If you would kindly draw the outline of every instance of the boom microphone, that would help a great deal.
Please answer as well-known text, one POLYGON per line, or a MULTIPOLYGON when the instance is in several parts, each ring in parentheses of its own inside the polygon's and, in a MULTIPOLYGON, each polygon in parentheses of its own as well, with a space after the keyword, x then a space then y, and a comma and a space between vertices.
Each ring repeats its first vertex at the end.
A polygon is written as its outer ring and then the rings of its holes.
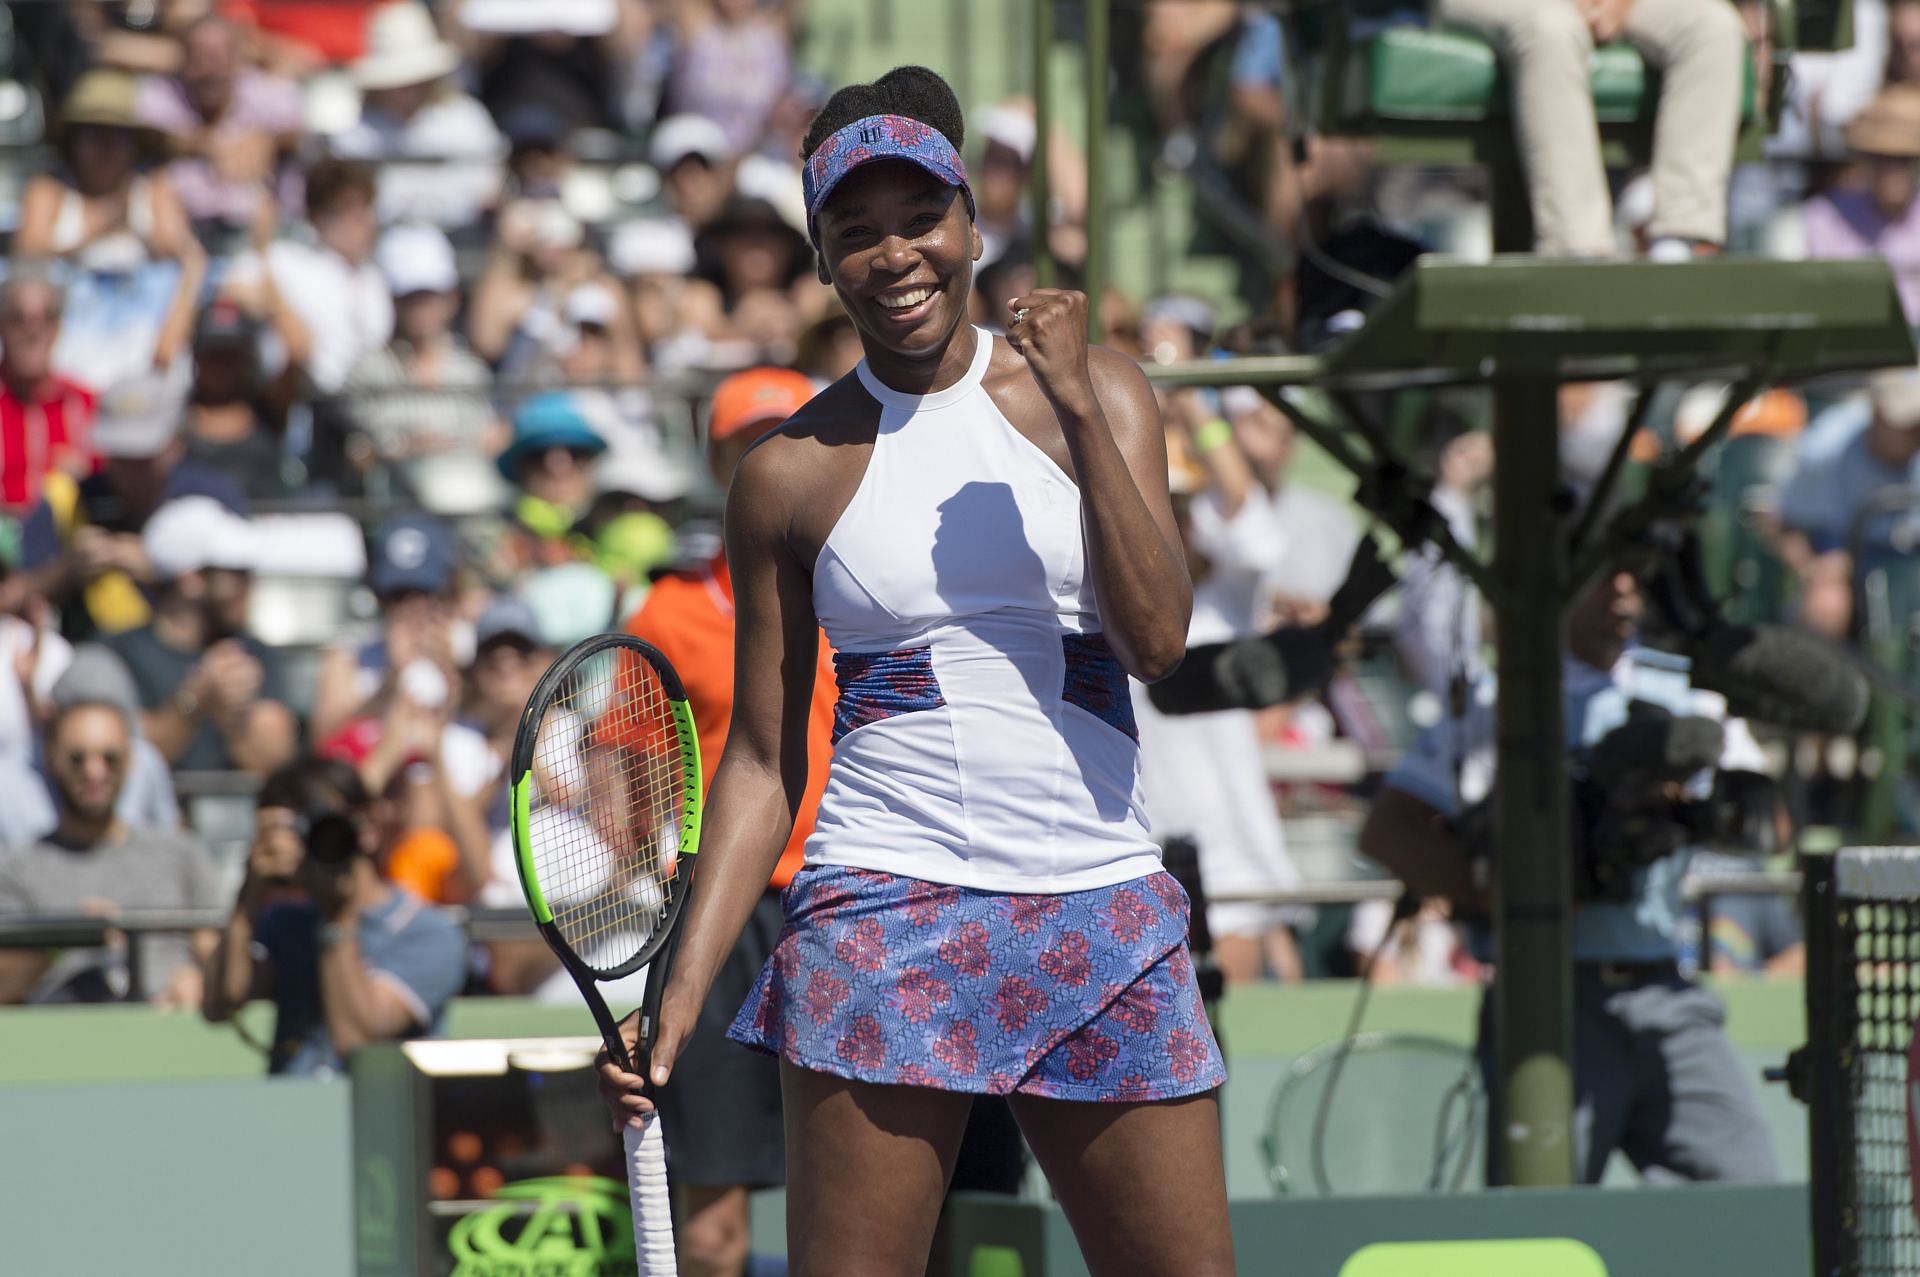
POLYGON ((1300 699, 1318 690, 1330 677, 1333 665, 1332 640, 1323 626, 1281 629, 1246 639, 1194 646, 1171 675, 1147 687, 1150 702, 1164 714, 1179 715, 1266 707, 1300 699))
POLYGON ((1191 647, 1174 673, 1147 688, 1150 702, 1164 714, 1179 715, 1238 709, 1260 709, 1301 699, 1323 688, 1334 670, 1334 648, 1371 605, 1397 581, 1372 536, 1364 536, 1355 549, 1346 578, 1329 603, 1328 618, 1315 626, 1283 628, 1247 638, 1191 647))
POLYGON ((1730 714, 1789 730, 1848 735, 1858 732, 1868 712, 1870 691, 1867 679, 1840 654, 1815 636, 1777 625, 1742 626, 1718 624, 1685 639, 1682 647, 1692 663, 1690 679, 1695 686, 1726 696, 1730 714))

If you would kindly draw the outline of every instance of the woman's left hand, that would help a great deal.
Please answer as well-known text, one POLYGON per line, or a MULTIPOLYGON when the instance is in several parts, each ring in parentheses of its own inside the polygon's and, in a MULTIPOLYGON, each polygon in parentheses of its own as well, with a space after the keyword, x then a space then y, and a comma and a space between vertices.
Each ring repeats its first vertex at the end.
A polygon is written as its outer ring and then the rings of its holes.
POLYGON ((1055 407, 1089 412, 1096 403, 1089 370, 1088 345, 1088 300, 1084 292, 1056 289, 1038 289, 1010 301, 1007 337, 1013 348, 1025 358, 1037 383, 1055 407))

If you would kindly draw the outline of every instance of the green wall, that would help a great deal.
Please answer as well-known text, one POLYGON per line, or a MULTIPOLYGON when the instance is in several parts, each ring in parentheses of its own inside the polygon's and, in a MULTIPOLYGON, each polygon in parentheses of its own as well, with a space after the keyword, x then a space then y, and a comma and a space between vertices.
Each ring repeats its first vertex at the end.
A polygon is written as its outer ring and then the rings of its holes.
MULTIPOLYGON (((270 1272, 287 1277, 343 1277, 350 1271, 349 1098, 345 1081, 265 1080, 259 1056, 231 1030, 182 1014, 115 1006, 7 1009, 0 1014, 0 1272, 70 1277, 125 1271, 129 1247, 137 1247, 147 1277, 270 1272)), ((1231 1073, 1224 1102, 1230 1192, 1241 1202, 1269 1197, 1257 1144, 1272 1088, 1293 1058, 1340 1036, 1351 1008, 1355 985, 1333 982, 1294 988, 1263 986, 1231 995, 1221 1013, 1231 1073)), ((1745 982, 1726 986, 1730 1035, 1754 1071, 1779 1062, 1803 1034, 1798 983, 1745 982)), ((1378 989, 1364 1028, 1417 1033, 1463 1043, 1471 1039, 1478 993, 1471 990, 1378 989)), ((470 1000, 454 1005, 448 1030, 459 1037, 576 1036, 593 1032, 584 1010, 503 1000, 470 1000)), ((1761 1095, 1789 1180, 1805 1179, 1804 1112, 1777 1087, 1762 1087, 1761 1095)), ((780 1204, 775 1197, 756 1218, 757 1245, 778 1245, 780 1204)), ((1256 1211, 1235 1223, 1264 1230, 1268 1216, 1256 1211)), ((1796 1206, 1786 1226, 1804 1228, 1805 1210, 1796 1206)), ((265 1037, 265 1019, 250 1019, 256 1037, 265 1037)))

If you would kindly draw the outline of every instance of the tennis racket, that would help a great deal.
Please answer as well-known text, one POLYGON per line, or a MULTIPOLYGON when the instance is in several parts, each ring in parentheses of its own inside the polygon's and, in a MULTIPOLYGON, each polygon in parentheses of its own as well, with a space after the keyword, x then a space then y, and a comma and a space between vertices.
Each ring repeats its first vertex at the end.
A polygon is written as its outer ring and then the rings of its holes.
MULTIPOLYGON (((604 634, 585 640, 566 653, 538 682, 520 723, 510 764, 512 835, 521 886, 542 935, 581 990, 614 1062, 646 1078, 677 921, 688 895, 700 827, 701 769, 692 716, 678 676, 659 651, 628 634, 604 634), (630 1055, 598 984, 628 975, 650 967, 642 1000, 637 1059, 630 1055)), ((661 1277, 677 1272, 663 1140, 659 1121, 649 1120, 643 1130, 623 1125, 639 1277, 661 1277)))

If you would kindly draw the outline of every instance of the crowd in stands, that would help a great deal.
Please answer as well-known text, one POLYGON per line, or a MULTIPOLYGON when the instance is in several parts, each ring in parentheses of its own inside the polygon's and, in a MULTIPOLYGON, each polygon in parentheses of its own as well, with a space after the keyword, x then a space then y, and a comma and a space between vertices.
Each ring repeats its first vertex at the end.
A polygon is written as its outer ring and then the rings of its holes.
MULTIPOLYGON (((800 69, 807 8, 796 0, 170 0, 149 4, 16 2, 14 74, 47 105, 43 145, 11 219, 0 309, 0 782, 0 914, 229 906, 317 799, 370 817, 380 877, 354 888, 401 985, 335 1036, 431 1022, 455 990, 529 993, 552 972, 511 945, 460 958, 456 975, 390 895, 472 907, 503 900, 507 801, 499 778, 527 692, 557 650, 634 616, 655 580, 705 563, 717 547, 716 489, 702 457, 713 387, 728 375, 773 366, 825 384, 852 370, 859 339, 814 268, 800 198, 797 145, 827 86, 800 69), (209 772, 275 782, 257 823, 215 837, 192 818, 209 772)), ((1640 0, 1541 34, 1527 24, 1559 4, 1446 0, 1444 15, 1482 31, 1528 72, 1515 79, 1540 252, 1669 258, 1727 251, 1890 260, 1910 317, 1920 314, 1920 0, 1858 0, 1852 51, 1797 55, 1783 124, 1763 161, 1734 163, 1738 84, 1762 6, 1711 0, 1640 0), (1668 110, 1695 126, 1660 129, 1651 177, 1608 172, 1564 140, 1591 131, 1591 105, 1529 51, 1577 56, 1622 34, 1668 68, 1668 110)), ((1143 150, 1167 173, 1218 163, 1275 242, 1389 276, 1424 247, 1485 252, 1484 184, 1474 175, 1376 167, 1364 142, 1306 136, 1287 29, 1273 12, 1220 0, 1152 0, 1135 14, 1143 150)), ((1163 395, 1175 490, 1196 581, 1196 641, 1318 619, 1342 577, 1365 518, 1304 462, 1288 417, 1250 388, 1163 395)), ((1861 573, 1912 556, 1910 505, 1862 516, 1920 457, 1920 386, 1906 373, 1754 401, 1735 418, 1734 441, 1787 459, 1728 499, 1784 575, 1764 608, 1838 638, 1861 638, 1861 573)), ((1480 671, 1486 632, 1476 595, 1437 553, 1411 552, 1397 609, 1370 620, 1362 654, 1319 700, 1266 713, 1203 747, 1254 762, 1348 746, 1376 762, 1480 671)), ((981 240, 976 317, 988 328, 1034 277, 1029 171, 1047 147, 1051 251, 1068 286, 1086 257, 1086 170, 1069 135, 1041 136, 1029 103, 971 103, 968 155, 981 240)), ((1298 276, 1239 316, 1246 299, 1104 294, 1107 341, 1148 362, 1315 346, 1354 322, 1363 304, 1298 276)), ((1356 799, 1331 779, 1273 780, 1258 766, 1202 807, 1240 857, 1214 876, 1235 889, 1286 886, 1327 872, 1294 821, 1355 815, 1356 799)), ((1221 963, 1235 980, 1344 971, 1385 932, 1384 915, 1239 904, 1214 916, 1221 963)), ((146 997, 229 1012, 253 987, 241 957, 268 897, 244 892, 247 927, 141 943, 146 997)), ((1492 447, 1464 412, 1437 402, 1421 445, 1439 509, 1462 545, 1484 544, 1492 447)), ((0 1001, 126 996, 124 968, 0 950, 0 1001)), ((1568 464, 1607 450, 1627 418, 1614 387, 1571 387, 1561 403, 1568 464)), ((1382 970, 1433 982, 1473 978, 1444 913, 1430 909, 1382 970)), ((1771 915, 1700 960, 1778 969, 1796 942, 1771 915)), ((1651 444, 1699 429, 1706 386, 1648 415, 1651 444)))

